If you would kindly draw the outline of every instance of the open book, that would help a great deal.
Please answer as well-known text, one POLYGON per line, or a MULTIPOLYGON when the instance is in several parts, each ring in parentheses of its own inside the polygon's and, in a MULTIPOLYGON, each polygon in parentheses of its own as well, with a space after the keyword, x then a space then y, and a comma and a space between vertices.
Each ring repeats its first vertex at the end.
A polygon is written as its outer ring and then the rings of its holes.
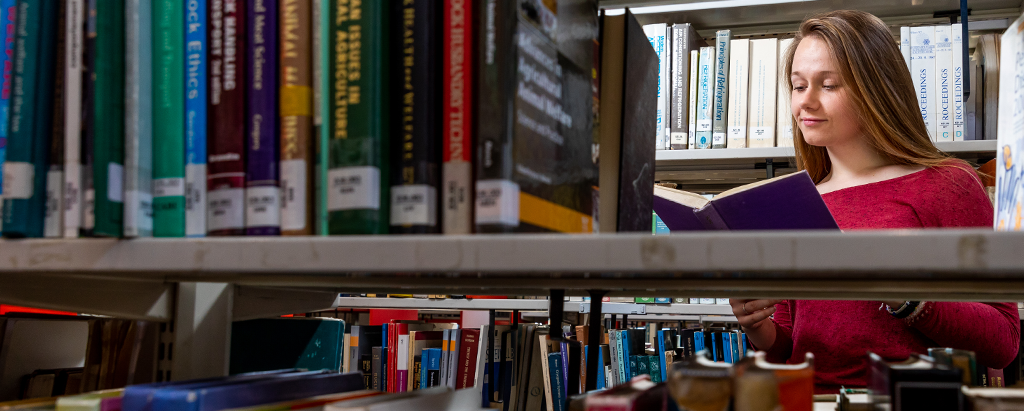
POLYGON ((789 230, 812 229, 839 229, 837 224, 806 171, 791 174, 746 185, 729 190, 709 200, 698 194, 663 187, 655 185, 654 210, 671 231, 716 230, 789 230))

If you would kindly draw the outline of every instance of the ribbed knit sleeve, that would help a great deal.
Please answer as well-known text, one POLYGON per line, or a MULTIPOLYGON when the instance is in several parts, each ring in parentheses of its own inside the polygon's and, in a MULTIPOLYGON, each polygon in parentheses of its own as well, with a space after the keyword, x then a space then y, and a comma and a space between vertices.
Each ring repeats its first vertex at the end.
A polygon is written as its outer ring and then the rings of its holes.
POLYGON ((1020 342, 1020 317, 1015 303, 932 302, 926 302, 915 314, 905 320, 908 324, 942 347, 950 347, 974 351, 978 362, 990 368, 1005 368, 1016 357, 1020 342))

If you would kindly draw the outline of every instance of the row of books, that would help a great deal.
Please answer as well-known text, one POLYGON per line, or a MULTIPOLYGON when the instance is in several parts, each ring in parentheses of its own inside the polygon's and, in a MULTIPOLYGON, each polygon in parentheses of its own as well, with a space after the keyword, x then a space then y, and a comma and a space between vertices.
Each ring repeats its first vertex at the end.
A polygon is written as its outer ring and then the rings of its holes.
POLYGON ((932 141, 941 142, 967 140, 967 102, 964 97, 964 86, 969 79, 965 78, 963 54, 963 28, 961 23, 949 25, 910 27, 905 26, 900 28, 900 49, 910 72, 921 113, 932 141))
POLYGON ((708 46, 690 23, 645 25, 644 30, 659 55, 660 69, 657 113, 656 148, 662 150, 793 146, 793 138, 788 89, 781 75, 786 51, 793 39, 764 38, 754 39, 732 39, 731 30, 721 30, 716 33, 715 44, 708 46))
MULTIPOLYGON (((607 231, 642 231, 651 224, 646 215, 624 210, 649 208, 650 193, 605 185, 603 200, 630 202, 619 214, 614 207, 598 207, 599 163, 616 163, 613 179, 653 185, 653 150, 645 140, 628 147, 622 135, 635 135, 631 127, 614 130, 607 145, 597 133, 600 58, 623 59, 598 49, 597 6, 556 8, 555 2, 474 2, 447 0, 349 2, 342 0, 120 0, 97 2, 82 0, 6 0, 0 7, 2 58, 10 58, 4 75, 10 114, 0 108, 0 135, 9 125, 3 187, 3 233, 9 237, 197 237, 211 235, 274 235, 503 232, 518 231, 596 232, 600 220, 607 231)), ((653 97, 635 104, 653 108, 653 97)), ((650 47, 642 55, 657 64, 650 47)), ((620 80, 633 84, 635 78, 619 74, 620 80)))

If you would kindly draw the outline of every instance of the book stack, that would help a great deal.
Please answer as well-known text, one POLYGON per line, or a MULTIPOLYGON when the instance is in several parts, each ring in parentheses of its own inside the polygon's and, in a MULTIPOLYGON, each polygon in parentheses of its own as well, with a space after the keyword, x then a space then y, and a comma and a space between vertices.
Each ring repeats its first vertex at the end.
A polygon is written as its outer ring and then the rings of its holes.
MULTIPOLYGON (((599 178, 595 104, 599 97, 596 0, 529 2, 439 0, 351 2, 340 0, 112 0, 5 0, 0 3, 0 44, 5 45, 5 90, 0 99, 0 138, 7 138, 2 218, 6 237, 183 237, 265 235, 515 232, 597 232, 599 178), (563 31, 588 35, 557 35, 563 31)), ((607 197, 630 204, 606 231, 641 231, 650 226, 648 191, 628 192, 625 186, 607 197)), ((618 134, 623 153, 613 160, 630 182, 641 176, 653 184, 653 153, 630 146, 618 134)), ((631 49, 640 56, 658 65, 651 50, 631 49)), ((654 107, 655 102, 643 100, 636 107, 654 107)), ((632 77, 621 75, 620 82, 632 83, 632 77)), ((632 74, 649 66, 630 67, 632 74)))
POLYGON ((911 74, 921 113, 932 141, 939 142, 972 140, 976 134, 967 130, 967 102, 964 97, 964 86, 968 80, 964 75, 962 24, 910 27, 901 27, 900 48, 911 74))

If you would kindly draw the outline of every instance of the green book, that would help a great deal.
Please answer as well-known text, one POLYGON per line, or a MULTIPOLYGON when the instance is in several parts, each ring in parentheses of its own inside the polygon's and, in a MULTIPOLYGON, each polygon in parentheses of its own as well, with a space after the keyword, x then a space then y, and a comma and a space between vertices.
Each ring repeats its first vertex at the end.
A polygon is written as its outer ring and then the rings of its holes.
POLYGON ((17 46, 15 51, 9 134, 4 171, 3 234, 9 237, 43 237, 43 231, 48 163, 53 111, 55 63, 58 26, 58 0, 22 0, 17 3, 15 39, 17 46))
POLYGON ((124 109, 125 93, 124 89, 125 71, 125 9, 124 0, 108 0, 96 2, 96 28, 94 72, 93 102, 94 118, 93 122, 95 141, 93 150, 94 212, 95 217, 94 236, 122 237, 124 210, 124 132, 125 126, 124 109))
POLYGON ((330 108, 324 122, 330 129, 330 141, 327 145, 327 180, 328 234, 384 234, 389 232, 390 196, 389 192, 388 101, 389 46, 388 39, 389 1, 339 2, 331 12, 330 58, 332 63, 328 72, 330 108))
POLYGON ((184 92, 184 2, 180 0, 153 0, 153 62, 153 117, 152 121, 153 133, 153 235, 157 237, 185 237, 184 156, 185 146, 184 137, 184 92))
POLYGON ((327 181, 328 147, 331 133, 326 121, 330 107, 330 94, 331 90, 327 74, 330 68, 331 50, 331 39, 332 18, 331 7, 334 2, 329 0, 314 0, 314 47, 316 59, 314 63, 315 115, 316 132, 315 159, 315 186, 314 227, 316 235, 328 235, 329 231, 328 222, 327 181))
POLYGON ((271 318, 232 322, 229 370, 232 375, 242 373, 296 368, 312 370, 328 369, 333 370, 340 370, 342 366, 342 350, 344 343, 345 322, 337 319, 329 318, 271 318))

